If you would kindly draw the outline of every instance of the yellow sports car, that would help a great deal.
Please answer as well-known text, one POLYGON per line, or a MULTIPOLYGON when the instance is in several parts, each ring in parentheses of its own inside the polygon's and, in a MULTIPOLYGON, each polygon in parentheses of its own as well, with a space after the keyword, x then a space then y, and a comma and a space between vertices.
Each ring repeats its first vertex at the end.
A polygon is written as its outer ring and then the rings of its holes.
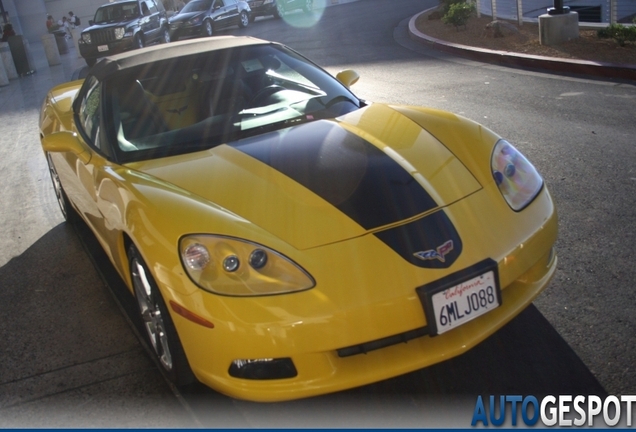
POLYGON ((179 386, 197 380, 231 397, 257 401, 277 401, 317 395, 371 383, 422 368, 466 352, 517 315, 545 288, 556 269, 557 216, 551 196, 536 169, 513 145, 481 125, 451 113, 419 107, 373 103, 359 99, 348 89, 359 77, 352 69, 340 72, 335 78, 296 52, 280 44, 251 38, 229 36, 185 41, 138 50, 103 59, 92 68, 85 79, 54 87, 44 99, 39 125, 42 145, 62 212, 70 223, 81 218, 92 230, 137 301, 151 346, 166 374, 179 386))

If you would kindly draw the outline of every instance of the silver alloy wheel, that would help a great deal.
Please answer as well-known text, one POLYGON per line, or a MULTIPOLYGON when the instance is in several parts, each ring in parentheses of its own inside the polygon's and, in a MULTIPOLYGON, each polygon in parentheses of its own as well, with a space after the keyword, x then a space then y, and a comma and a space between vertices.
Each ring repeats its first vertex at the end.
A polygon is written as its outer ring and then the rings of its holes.
POLYGON ((135 37, 134 42, 136 47, 139 48, 143 48, 144 46, 144 40, 142 35, 138 34, 135 37))
POLYGON ((240 27, 244 28, 245 26, 246 28, 249 23, 249 17, 247 13, 243 11, 240 15, 240 27))
POLYGON ((282 4, 277 2, 276 7, 276 9, 278 17, 283 17, 285 14, 285 8, 282 4))
POLYGON ((131 266, 135 295, 137 299, 143 322, 153 348, 161 364, 166 371, 171 371, 173 367, 172 357, 165 325, 159 304, 156 296, 160 295, 152 286, 149 280, 144 266, 137 257, 133 257, 131 261, 131 266))
POLYGON ((56 170, 53 164, 52 158, 49 152, 46 155, 50 174, 56 196, 58 204, 63 215, 66 221, 68 219, 68 205, 65 198, 63 189, 56 170))
POLYGON ((209 37, 212 36, 213 36, 214 31, 212 23, 210 20, 206 20, 204 23, 204 29, 205 35, 209 37))

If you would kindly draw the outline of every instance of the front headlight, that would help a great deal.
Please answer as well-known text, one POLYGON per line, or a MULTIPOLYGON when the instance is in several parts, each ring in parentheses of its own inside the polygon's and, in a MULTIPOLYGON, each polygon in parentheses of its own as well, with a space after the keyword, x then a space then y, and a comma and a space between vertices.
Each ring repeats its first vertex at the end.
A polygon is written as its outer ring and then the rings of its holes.
POLYGON ((201 235, 189 235, 182 238, 179 245, 179 251, 184 269, 195 284, 201 288, 214 293, 233 296, 257 296, 287 293, 310 289, 315 286, 315 281, 307 272, 288 258, 277 252, 262 245, 231 237, 199 234, 201 235))
POLYGON ((519 211, 526 207, 537 196, 543 185, 543 180, 533 165, 513 146, 505 140, 499 140, 495 146, 491 161, 491 165, 494 179, 506 201, 513 210, 519 211))
POLYGON ((91 34, 89 33, 83 33, 81 36, 81 40, 85 43, 87 44, 91 44, 91 34))
POLYGON ((115 28, 114 33, 116 39, 121 39, 123 38, 125 33, 125 29, 122 27, 117 27, 119 28, 115 28))

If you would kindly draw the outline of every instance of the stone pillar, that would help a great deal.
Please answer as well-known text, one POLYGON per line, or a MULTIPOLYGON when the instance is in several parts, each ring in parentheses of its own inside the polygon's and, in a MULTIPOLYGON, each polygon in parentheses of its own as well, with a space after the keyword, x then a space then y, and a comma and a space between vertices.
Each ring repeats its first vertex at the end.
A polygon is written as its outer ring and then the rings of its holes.
POLYGON ((10 80, 18 78, 18 74, 13 59, 8 42, 0 42, 0 53, 1 59, 8 77, 10 80))
POLYGON ((48 33, 41 36, 41 38, 45 53, 49 66, 53 66, 61 64, 61 60, 60 55, 54 35, 48 33))
POLYGON ((544 14, 539 17, 539 29, 540 43, 543 45, 557 45, 579 37, 579 33, 578 12, 569 12, 562 14, 544 14))
POLYGON ((13 2, 19 18, 24 38, 32 42, 39 42, 41 35, 47 32, 45 23, 47 14, 47 11, 43 0, 17 0, 13 2))

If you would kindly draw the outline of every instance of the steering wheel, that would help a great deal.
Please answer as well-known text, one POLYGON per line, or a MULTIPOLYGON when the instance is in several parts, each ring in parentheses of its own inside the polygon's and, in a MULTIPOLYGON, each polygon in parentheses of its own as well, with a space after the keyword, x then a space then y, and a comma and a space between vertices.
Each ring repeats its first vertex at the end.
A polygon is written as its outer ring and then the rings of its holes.
POLYGON ((275 85, 270 85, 262 89, 256 93, 250 102, 250 106, 256 106, 267 98, 276 93, 282 90, 285 90, 285 88, 279 85, 273 84, 275 85))

